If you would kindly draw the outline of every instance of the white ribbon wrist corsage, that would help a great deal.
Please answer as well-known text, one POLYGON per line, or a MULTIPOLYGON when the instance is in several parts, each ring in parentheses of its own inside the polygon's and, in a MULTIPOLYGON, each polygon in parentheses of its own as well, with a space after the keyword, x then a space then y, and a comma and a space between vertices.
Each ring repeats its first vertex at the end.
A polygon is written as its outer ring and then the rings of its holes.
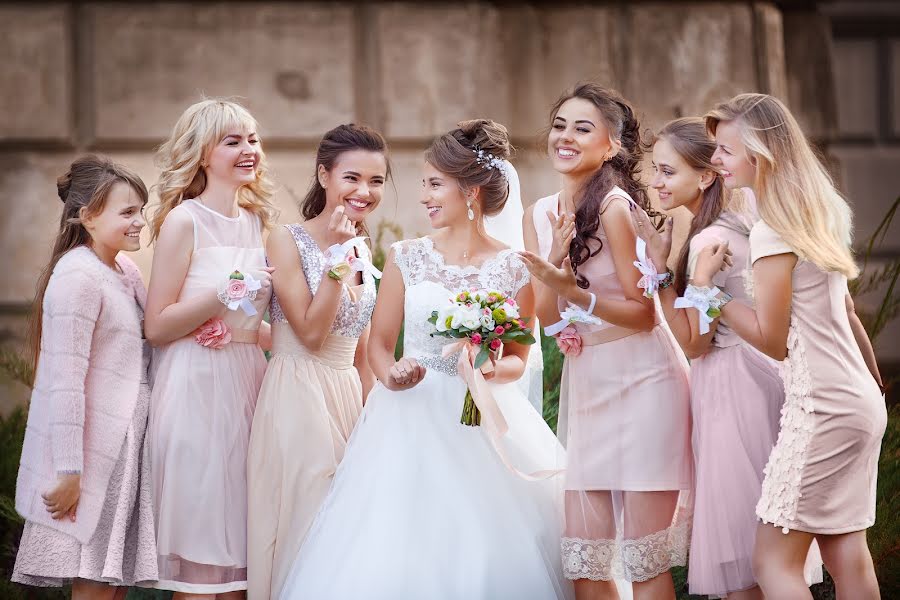
POLYGON ((675 299, 674 308, 694 308, 698 310, 699 316, 699 331, 702 336, 709 332, 712 321, 721 316, 721 308, 733 298, 725 292, 721 298, 717 297, 720 292, 718 287, 699 287, 692 285, 687 285, 684 296, 675 299))
POLYGON ((325 253, 327 265, 329 266, 328 277, 340 281, 351 272, 369 273, 373 278, 380 279, 383 274, 370 261, 364 258, 357 257, 353 250, 364 243, 365 237, 360 236, 351 239, 341 244, 335 244, 329 247, 325 253))
POLYGON ((591 300, 589 308, 586 310, 569 302, 566 309, 560 314, 561 320, 552 325, 544 327, 545 334, 549 336, 555 336, 568 326, 574 323, 584 323, 597 325, 601 325, 603 321, 592 314, 596 303, 596 295, 590 292, 591 300))
POLYGON ((653 298, 660 285, 668 278, 668 272, 659 274, 652 260, 647 257, 646 252, 646 242, 640 236, 636 240, 636 252, 638 260, 633 263, 643 275, 637 284, 637 287, 644 289, 643 295, 648 298, 653 298))
POLYGON ((242 273, 236 269, 228 278, 219 285, 217 297, 229 310, 236 310, 240 307, 247 316, 255 316, 257 311, 251 302, 256 298, 257 292, 261 287, 261 283, 251 275, 242 273))

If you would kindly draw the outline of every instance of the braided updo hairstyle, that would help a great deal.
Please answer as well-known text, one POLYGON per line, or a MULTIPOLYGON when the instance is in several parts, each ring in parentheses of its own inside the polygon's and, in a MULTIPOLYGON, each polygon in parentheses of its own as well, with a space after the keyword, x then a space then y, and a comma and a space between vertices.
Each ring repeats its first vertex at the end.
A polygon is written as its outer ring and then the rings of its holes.
POLYGON ((639 181, 643 152, 638 121, 630 104, 617 92, 594 83, 581 83, 571 90, 564 93, 551 108, 550 119, 551 124, 562 105, 571 98, 580 98, 591 102, 599 111, 610 133, 611 138, 622 143, 619 151, 590 176, 580 191, 581 201, 575 215, 576 233, 571 243, 569 253, 578 286, 584 289, 589 287, 588 279, 578 273, 578 266, 599 253, 604 245, 596 233, 599 227, 602 201, 614 186, 618 186, 628 193, 634 201, 652 216, 656 214, 651 209, 645 186, 639 181), (589 240, 594 240, 598 247, 592 252, 589 247, 589 240))
POLYGON ((479 198, 481 213, 486 216, 492 216, 501 212, 508 198, 509 185, 502 169, 491 164, 488 169, 487 158, 490 154, 497 160, 508 160, 514 150, 510 143, 508 131, 504 126, 489 119, 475 119, 459 122, 455 129, 438 137, 425 152, 425 160, 439 171, 457 180, 464 192, 476 187, 480 188, 479 198), (485 158, 479 163, 478 156, 479 149, 485 158))

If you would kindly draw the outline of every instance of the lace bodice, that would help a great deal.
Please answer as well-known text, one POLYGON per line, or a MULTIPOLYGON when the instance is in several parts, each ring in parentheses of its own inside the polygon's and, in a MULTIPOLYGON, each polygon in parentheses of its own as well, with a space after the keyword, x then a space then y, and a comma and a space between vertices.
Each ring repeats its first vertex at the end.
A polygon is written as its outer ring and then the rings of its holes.
POLYGON ((445 264, 443 256, 435 250, 431 238, 425 237, 396 243, 392 246, 394 253, 394 260, 401 272, 405 286, 404 311, 404 355, 415 358, 426 367, 451 375, 456 375, 457 356, 441 358, 442 347, 451 341, 446 338, 429 336, 435 331, 434 326, 428 322, 431 313, 461 291, 475 288, 495 290, 514 297, 529 280, 529 274, 524 263, 512 249, 505 249, 483 263, 480 267, 451 265, 445 264))
MULTIPOLYGON (((346 287, 342 293, 341 304, 329 333, 349 337, 359 337, 370 321, 375 302, 376 291, 374 279, 369 273, 363 273, 363 284, 354 287, 356 302, 352 299, 346 287)), ((289 224, 284 226, 291 232, 300 253, 302 268, 312 295, 316 294, 324 273, 326 260, 325 256, 308 232, 299 224, 289 224)), ((270 309, 272 323, 287 321, 282 310, 277 297, 273 294, 270 309)), ((359 249, 366 253, 364 259, 371 260, 368 250, 359 249)))

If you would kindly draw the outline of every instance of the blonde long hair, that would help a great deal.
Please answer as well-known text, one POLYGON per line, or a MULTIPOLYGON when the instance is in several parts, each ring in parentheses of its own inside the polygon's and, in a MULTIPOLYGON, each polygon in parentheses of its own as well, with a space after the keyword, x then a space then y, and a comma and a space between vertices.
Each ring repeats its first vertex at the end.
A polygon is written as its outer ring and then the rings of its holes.
MULTIPOLYGON (((228 133, 237 130, 257 132, 258 124, 246 108, 233 101, 222 99, 207 99, 190 106, 178 119, 168 140, 160 146, 156 156, 156 163, 161 172, 158 180, 153 189, 159 197, 159 202, 150 220, 151 241, 156 239, 167 214, 185 199, 196 198, 206 188, 206 175, 200 164, 215 145, 228 133)), ((277 213, 271 201, 275 187, 270 178, 266 156, 260 148, 256 182, 240 187, 238 194, 238 204, 259 217, 265 229, 271 228, 277 213)))
POLYGON ((756 166, 755 190, 760 217, 785 240, 798 256, 815 264, 824 270, 841 272, 851 280, 860 273, 853 259, 851 248, 852 212, 847 202, 836 190, 832 179, 814 152, 794 117, 781 101, 766 94, 748 93, 739 95, 713 109, 705 115, 707 129, 714 136, 719 123, 733 121, 739 124, 750 161, 756 166))

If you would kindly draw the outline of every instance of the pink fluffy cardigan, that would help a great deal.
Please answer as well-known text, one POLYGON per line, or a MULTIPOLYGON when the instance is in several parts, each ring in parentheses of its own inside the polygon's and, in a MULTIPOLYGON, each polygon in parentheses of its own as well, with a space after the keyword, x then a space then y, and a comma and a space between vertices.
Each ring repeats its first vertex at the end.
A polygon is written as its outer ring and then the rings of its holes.
POLYGON ((122 274, 110 269, 89 248, 82 246, 63 254, 53 271, 44 296, 41 347, 17 481, 15 507, 24 518, 73 536, 81 543, 88 543, 96 528, 112 472, 120 454, 125 435, 132 418, 142 376, 142 326, 137 305, 144 307, 146 290, 136 265, 121 253, 117 258, 122 274), (75 523, 67 518, 52 520, 40 495, 56 486, 58 473, 81 472, 81 492, 75 523))

